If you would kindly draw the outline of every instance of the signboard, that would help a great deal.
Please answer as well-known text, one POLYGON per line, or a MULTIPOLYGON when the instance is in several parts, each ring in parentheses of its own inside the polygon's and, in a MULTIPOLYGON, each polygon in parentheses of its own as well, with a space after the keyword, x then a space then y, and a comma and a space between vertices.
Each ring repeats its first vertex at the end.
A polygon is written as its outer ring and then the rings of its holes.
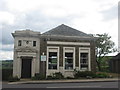
POLYGON ((46 61, 46 55, 41 55, 41 61, 46 61))

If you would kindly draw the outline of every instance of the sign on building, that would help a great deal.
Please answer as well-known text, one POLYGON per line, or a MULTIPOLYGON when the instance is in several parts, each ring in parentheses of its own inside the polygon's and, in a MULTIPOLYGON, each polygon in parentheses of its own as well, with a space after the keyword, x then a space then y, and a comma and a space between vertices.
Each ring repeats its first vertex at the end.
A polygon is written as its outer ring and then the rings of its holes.
POLYGON ((41 61, 46 61, 46 55, 41 55, 41 61))

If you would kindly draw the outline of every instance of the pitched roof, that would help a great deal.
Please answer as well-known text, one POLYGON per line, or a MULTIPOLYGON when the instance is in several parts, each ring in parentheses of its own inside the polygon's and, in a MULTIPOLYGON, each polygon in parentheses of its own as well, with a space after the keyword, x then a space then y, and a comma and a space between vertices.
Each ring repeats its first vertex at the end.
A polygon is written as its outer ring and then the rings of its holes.
POLYGON ((48 31, 42 34, 45 35, 57 35, 70 36, 80 36, 91 37, 91 35, 85 33, 70 27, 66 25, 63 24, 59 26, 48 31))

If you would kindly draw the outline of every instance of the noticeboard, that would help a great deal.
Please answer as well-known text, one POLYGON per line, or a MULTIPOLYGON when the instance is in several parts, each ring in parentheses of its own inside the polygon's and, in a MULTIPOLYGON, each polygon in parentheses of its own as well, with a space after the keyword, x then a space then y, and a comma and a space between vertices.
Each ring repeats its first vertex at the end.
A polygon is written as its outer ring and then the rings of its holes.
POLYGON ((41 61, 46 61, 46 55, 41 55, 41 61))

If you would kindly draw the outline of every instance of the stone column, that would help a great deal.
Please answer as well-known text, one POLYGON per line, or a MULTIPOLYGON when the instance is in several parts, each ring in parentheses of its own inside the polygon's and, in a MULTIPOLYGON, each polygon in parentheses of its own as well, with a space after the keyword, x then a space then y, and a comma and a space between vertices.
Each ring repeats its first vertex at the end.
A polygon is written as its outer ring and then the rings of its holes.
POLYGON ((16 53, 17 53, 14 49, 14 54, 13 67, 13 76, 14 78, 17 74, 16 70, 17 71, 16 69, 18 68, 16 68, 17 64, 17 57, 16 53))
POLYGON ((19 60, 15 59, 14 58, 13 65, 13 77, 17 76, 17 61, 19 60))
POLYGON ((18 69, 16 69, 17 71, 16 70, 17 74, 16 77, 17 75, 19 79, 21 76, 21 59, 22 58, 18 57, 17 62, 16 68, 18 69))
POLYGON ((31 71, 32 70, 31 72, 32 76, 31 74, 32 78, 35 74, 35 62, 36 58, 34 57, 33 56, 32 63, 32 67, 31 71))

